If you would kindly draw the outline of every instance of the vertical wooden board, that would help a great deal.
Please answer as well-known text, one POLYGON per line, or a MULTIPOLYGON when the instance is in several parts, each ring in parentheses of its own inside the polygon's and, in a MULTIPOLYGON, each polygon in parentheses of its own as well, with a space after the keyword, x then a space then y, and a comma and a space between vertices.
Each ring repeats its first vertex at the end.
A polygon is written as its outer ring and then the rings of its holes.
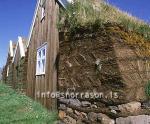
POLYGON ((44 106, 44 100, 45 98, 44 94, 45 96, 44 87, 44 80, 43 76, 41 76, 41 80, 40 85, 41 83, 41 90, 43 91, 41 91, 43 94, 41 101, 44 106))
MULTIPOLYGON (((56 60, 57 61, 58 54, 59 44, 59 40, 58 35, 59 37, 57 26, 57 20, 58 12, 59 8, 57 4, 55 6, 54 21, 54 25, 53 23, 54 27, 55 37, 54 36, 55 41, 53 45, 55 49, 54 50, 54 57, 53 55, 54 59, 53 65, 54 71, 53 73, 52 71, 53 75, 53 91, 57 91, 57 81, 58 83, 57 74, 58 69, 57 71, 58 68, 56 62, 57 64, 56 60)), ((53 109, 57 109, 57 101, 58 100, 54 99, 52 105, 53 103, 53 109)))
MULTIPOLYGON (((46 9, 47 7, 46 11, 47 10, 46 16, 47 14, 47 24, 46 24, 48 28, 47 29, 47 43, 48 41, 47 48, 47 59, 46 72, 46 76, 45 74, 46 78, 45 76, 46 80, 46 91, 52 92, 51 91, 51 79, 50 81, 51 77, 51 73, 50 75, 51 71, 51 50, 52 52, 51 45, 51 13, 49 12, 52 12, 52 2, 48 1, 47 2, 48 7, 47 5, 46 9)), ((49 99, 51 98, 47 99, 46 103, 46 107, 49 108, 51 108, 51 99, 49 99)))
MULTIPOLYGON (((47 92, 46 89, 46 87, 45 76, 43 77, 44 79, 43 85, 44 87, 44 92, 47 94, 48 90, 47 92)), ((47 95, 46 96, 46 98, 44 100, 44 106, 46 106, 46 103, 47 95)))
POLYGON ((39 95, 41 95, 37 93, 39 93, 38 88, 38 78, 36 78, 35 89, 35 100, 38 101, 39 99, 39 95), (38 96, 37 97, 37 95, 38 95, 38 96))
MULTIPOLYGON (((49 85, 50 92, 53 92, 53 82, 54 84, 53 79, 53 72, 54 70, 53 71, 54 67, 53 69, 54 65, 54 58, 53 54, 55 51, 55 46, 52 45, 55 43, 55 38, 54 40, 55 35, 54 26, 53 27, 54 22, 53 18, 54 20, 54 12, 55 14, 54 9, 54 0, 52 3, 51 19, 51 21, 50 25, 51 23, 50 28, 51 26, 50 31, 50 63, 49 61, 50 65, 50 72, 49 76, 50 74, 49 85)), ((53 106, 52 108, 53 104, 53 99, 51 99, 51 103, 50 107, 52 110, 53 106)))

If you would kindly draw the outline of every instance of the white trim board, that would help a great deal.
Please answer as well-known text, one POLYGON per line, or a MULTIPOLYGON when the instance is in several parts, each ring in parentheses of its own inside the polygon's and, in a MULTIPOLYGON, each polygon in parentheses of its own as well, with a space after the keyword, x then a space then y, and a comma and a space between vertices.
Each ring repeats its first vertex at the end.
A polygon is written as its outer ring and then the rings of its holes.
POLYGON ((32 34, 35 22, 38 11, 40 5, 40 1, 42 0, 38 0, 34 14, 34 15, 31 26, 28 39, 27 48, 29 46, 32 34))
POLYGON ((13 52, 13 44, 11 40, 10 39, 9 48, 10 57, 13 57, 14 53, 13 52))
POLYGON ((20 54, 21 58, 24 57, 25 57, 25 51, 23 43, 23 41, 22 36, 21 38, 19 35, 18 40, 15 50, 14 56, 12 62, 13 64, 17 53, 17 49, 20 49, 20 54))

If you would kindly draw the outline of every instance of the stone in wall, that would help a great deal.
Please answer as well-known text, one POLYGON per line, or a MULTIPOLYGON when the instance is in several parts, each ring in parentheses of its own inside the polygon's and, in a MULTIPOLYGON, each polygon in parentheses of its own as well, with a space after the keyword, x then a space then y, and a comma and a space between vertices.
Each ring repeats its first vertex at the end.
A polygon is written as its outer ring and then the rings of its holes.
POLYGON ((123 113, 136 113, 136 112, 141 110, 141 103, 139 102, 129 102, 131 103, 123 104, 118 106, 119 110, 123 113))
POLYGON ((102 124, 115 124, 115 121, 107 116, 107 115, 100 113, 98 115, 98 119, 101 123, 102 124))
POLYGON ((130 116, 126 118, 122 118, 122 117, 116 119, 116 124, 150 124, 150 116, 146 115, 141 115, 137 116, 130 116))
POLYGON ((64 119, 64 123, 67 124, 77 124, 77 121, 71 117, 70 116, 66 116, 64 119))

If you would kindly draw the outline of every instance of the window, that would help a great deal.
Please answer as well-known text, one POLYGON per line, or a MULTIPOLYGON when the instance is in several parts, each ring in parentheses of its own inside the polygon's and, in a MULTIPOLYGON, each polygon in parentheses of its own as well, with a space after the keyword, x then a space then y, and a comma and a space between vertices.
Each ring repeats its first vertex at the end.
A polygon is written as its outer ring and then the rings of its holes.
POLYGON ((43 20, 45 16, 45 7, 42 7, 41 14, 41 20, 43 20))
POLYGON ((36 75, 41 75, 45 74, 46 62, 46 56, 47 44, 46 43, 44 44, 39 48, 37 50, 37 60, 36 71, 36 75))
POLYGON ((75 3, 73 1, 75 0, 58 0, 59 4, 60 3, 65 9, 66 7, 69 3, 75 3))
POLYGON ((40 2, 41 6, 41 22, 44 18, 45 16, 45 8, 46 0, 41 0, 41 4, 40 2))

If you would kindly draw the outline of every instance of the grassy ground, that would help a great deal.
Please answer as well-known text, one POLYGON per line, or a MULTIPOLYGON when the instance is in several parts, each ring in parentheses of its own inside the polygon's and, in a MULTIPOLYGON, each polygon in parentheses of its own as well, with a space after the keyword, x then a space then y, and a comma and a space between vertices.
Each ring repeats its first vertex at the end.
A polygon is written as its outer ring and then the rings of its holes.
POLYGON ((0 84, 0 124, 52 124, 56 121, 57 117, 56 113, 54 112, 50 113, 44 108, 39 104, 35 102, 29 98, 23 95, 20 95, 18 94, 13 90, 7 86, 1 83, 0 84))

